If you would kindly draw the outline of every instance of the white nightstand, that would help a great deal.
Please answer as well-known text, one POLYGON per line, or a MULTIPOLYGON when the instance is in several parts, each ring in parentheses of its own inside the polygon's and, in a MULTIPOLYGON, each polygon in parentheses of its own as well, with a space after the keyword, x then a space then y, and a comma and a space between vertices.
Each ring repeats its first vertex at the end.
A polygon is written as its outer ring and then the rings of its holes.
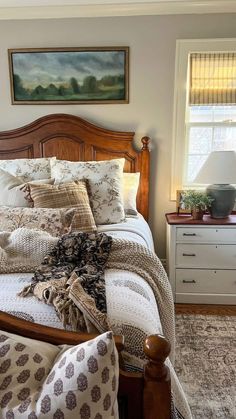
POLYGON ((171 214, 166 214, 167 226, 167 269, 174 296, 175 302, 180 303, 224 304, 236 304, 236 215, 232 215, 226 219, 212 219, 209 215, 204 215, 203 221, 193 220, 190 215, 179 215, 173 213, 171 214))

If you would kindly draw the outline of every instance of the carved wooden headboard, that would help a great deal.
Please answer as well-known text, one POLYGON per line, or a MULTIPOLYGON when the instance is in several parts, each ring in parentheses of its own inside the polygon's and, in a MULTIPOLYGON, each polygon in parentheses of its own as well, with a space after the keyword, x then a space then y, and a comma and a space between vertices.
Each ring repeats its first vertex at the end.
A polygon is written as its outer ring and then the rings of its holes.
POLYGON ((149 137, 142 137, 142 147, 141 151, 135 150, 133 144, 134 132, 124 132, 108 130, 97 126, 79 117, 67 114, 52 114, 40 118, 33 122, 25 126, 12 130, 0 132, 0 160, 5 159, 25 158, 48 157, 55 156, 59 159, 75 161, 103 160, 125 157, 125 172, 140 172, 140 185, 137 200, 137 208, 147 221, 148 217, 149 181, 149 147, 148 149, 149 137))

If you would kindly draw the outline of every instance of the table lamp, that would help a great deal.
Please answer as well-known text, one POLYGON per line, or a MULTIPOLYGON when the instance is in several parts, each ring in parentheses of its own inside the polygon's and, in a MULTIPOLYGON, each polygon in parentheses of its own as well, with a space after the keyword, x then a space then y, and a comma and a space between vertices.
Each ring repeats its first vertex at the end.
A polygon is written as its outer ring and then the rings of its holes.
POLYGON ((209 185, 206 190, 207 194, 214 199, 210 209, 211 218, 226 218, 232 211, 235 203, 236 193, 236 188, 230 183, 236 184, 236 151, 214 151, 211 152, 194 180, 194 183, 205 184, 209 185))

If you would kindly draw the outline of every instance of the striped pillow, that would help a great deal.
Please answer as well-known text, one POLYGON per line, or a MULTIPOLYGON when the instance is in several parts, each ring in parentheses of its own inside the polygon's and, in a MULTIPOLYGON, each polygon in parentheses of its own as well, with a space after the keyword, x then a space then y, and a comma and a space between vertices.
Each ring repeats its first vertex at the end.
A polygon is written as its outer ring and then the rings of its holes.
POLYGON ((49 184, 39 185, 28 183, 28 191, 34 207, 39 208, 74 208, 78 209, 73 219, 71 229, 73 231, 93 232, 97 230, 92 211, 90 205, 87 190, 87 186, 88 182, 85 180, 78 181, 61 184, 47 185, 49 184))

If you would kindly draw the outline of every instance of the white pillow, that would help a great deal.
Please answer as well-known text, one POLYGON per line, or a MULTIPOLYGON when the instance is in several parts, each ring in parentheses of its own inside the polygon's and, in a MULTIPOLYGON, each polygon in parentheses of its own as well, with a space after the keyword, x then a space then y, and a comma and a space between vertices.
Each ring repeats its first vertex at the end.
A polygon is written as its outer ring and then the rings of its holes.
POLYGON ((77 162, 73 162, 61 160, 51 160, 51 176, 55 179, 55 183, 59 183, 84 179, 88 179, 90 187, 89 194, 91 206, 96 224, 107 224, 118 223, 124 220, 125 216, 123 202, 123 170, 125 158, 117 159, 103 161, 77 162))
POLYGON ((128 215, 136 215, 138 214, 136 204, 136 200, 139 184, 140 174, 141 173, 138 172, 134 173, 123 173, 123 194, 124 204, 125 214, 128 215))
POLYGON ((0 406, 2 419, 24 419, 28 418, 33 419, 79 419, 83 418, 106 419, 118 419, 117 397, 119 370, 118 356, 112 332, 105 333, 85 343, 59 351, 59 347, 42 342, 24 338, 4 332, 0 332, 0 406))
POLYGON ((23 178, 24 183, 25 182, 38 179, 46 179, 51 178, 50 167, 50 161, 56 159, 56 156, 51 158, 43 158, 25 159, 4 160, 0 160, 0 168, 8 172, 13 175, 23 178))
MULTIPOLYGON (((19 207, 30 207, 30 203, 26 200, 25 195, 22 189, 25 185, 25 181, 21 178, 13 175, 0 168, 0 206, 19 207)), ((41 180, 36 180, 30 182, 38 185, 41 184, 51 184, 55 181, 52 179, 43 179, 41 180)))

